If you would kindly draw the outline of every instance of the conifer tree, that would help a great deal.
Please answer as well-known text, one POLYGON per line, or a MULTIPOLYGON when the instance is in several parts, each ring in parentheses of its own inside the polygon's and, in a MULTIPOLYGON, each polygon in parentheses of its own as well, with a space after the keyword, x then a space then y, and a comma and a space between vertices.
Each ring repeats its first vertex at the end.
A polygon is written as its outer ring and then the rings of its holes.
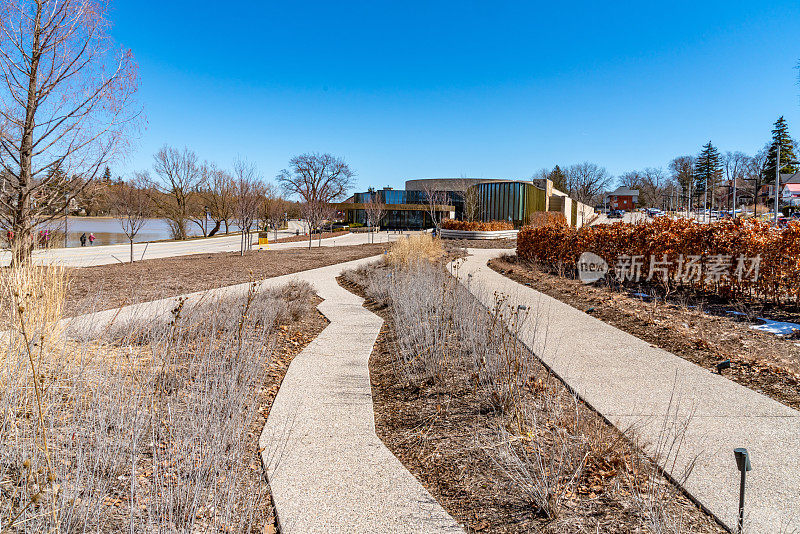
POLYGON ((777 151, 779 145, 780 147, 780 163, 782 173, 793 173, 797 171, 797 167, 787 164, 791 161, 796 161, 794 142, 789 134, 786 120, 781 116, 775 123, 772 133, 772 141, 769 148, 766 161, 763 172, 763 178, 766 183, 774 183, 776 175, 776 169, 777 151))
POLYGON ((104 185, 108 185, 112 182, 112 177, 110 169, 108 166, 106 166, 101 180, 104 185))
POLYGON ((706 200, 711 197, 711 193, 722 177, 722 168, 720 154, 710 141, 703 148, 695 161, 694 172, 695 192, 703 197, 703 202, 705 205, 706 200))
POLYGON ((567 189, 566 176, 557 164, 553 169, 547 176, 548 179, 552 181, 554 188, 559 190, 565 193, 567 189))

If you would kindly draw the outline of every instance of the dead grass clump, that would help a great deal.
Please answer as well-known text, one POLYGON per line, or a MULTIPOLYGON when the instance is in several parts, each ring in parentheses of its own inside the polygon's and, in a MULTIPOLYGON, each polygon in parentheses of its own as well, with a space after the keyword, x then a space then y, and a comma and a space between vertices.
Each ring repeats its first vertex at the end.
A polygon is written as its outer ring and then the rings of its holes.
POLYGON ((0 530, 19 532, 127 531, 136 532, 210 531, 249 532, 261 528, 268 516, 267 491, 251 432, 266 367, 271 360, 277 324, 299 314, 313 305, 311 288, 306 283, 259 293, 252 287, 245 297, 208 301, 191 308, 179 301, 168 321, 130 325, 128 334, 118 329, 112 337, 79 340, 43 335, 58 323, 59 314, 37 309, 39 305, 51 305, 59 294, 59 269, 22 266, 27 272, 2 271, 2 298, 21 299, 13 322, 7 322, 6 341, 0 356, 0 511, 0 530), (30 280, 35 290, 13 292, 18 280, 30 280))
MULTIPOLYGON (((471 292, 437 264, 428 262, 391 263, 387 262, 345 274, 346 279, 363 287, 366 295, 384 295, 382 303, 389 312, 397 390, 406 391, 410 403, 429 394, 437 409, 412 427, 425 426, 425 435, 436 444, 432 450, 423 451, 425 459, 447 449, 450 438, 460 445, 458 456, 478 454, 493 466, 483 476, 487 479, 504 478, 513 489, 511 499, 523 499, 537 524, 555 532, 586 532, 614 525, 615 532, 649 530, 656 532, 681 532, 685 509, 674 505, 680 494, 661 474, 666 458, 675 461, 677 425, 668 427, 673 439, 665 438, 665 459, 657 458, 655 464, 634 446, 634 442, 587 407, 519 341, 523 332, 539 331, 533 338, 547 340, 547 326, 537 314, 536 306, 514 307, 504 295, 494 294, 492 310, 484 308, 471 292), (460 424, 456 434, 474 433, 473 449, 465 448, 446 421, 451 392, 467 389, 478 401, 474 402, 474 428, 460 424)), ((452 478, 442 484, 447 495, 489 486, 478 474, 467 477, 468 487, 453 489, 463 479, 466 466, 481 465, 481 459, 452 458, 449 462, 461 462, 452 478)), ((706 532, 715 530, 701 513, 698 522, 706 532)))
POLYGON ((444 250, 439 239, 435 238, 429 234, 419 234, 406 239, 402 239, 394 243, 387 254, 386 259, 390 265, 403 266, 425 261, 430 262, 440 259, 444 254, 444 250))

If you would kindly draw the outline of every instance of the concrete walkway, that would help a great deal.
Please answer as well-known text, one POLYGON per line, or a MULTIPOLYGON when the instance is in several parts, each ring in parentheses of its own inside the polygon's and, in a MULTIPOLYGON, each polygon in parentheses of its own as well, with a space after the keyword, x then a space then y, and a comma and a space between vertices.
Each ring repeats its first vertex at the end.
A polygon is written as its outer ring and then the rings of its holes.
MULTIPOLYGON (((335 279, 342 272, 377 260, 380 256, 367 258, 272 278, 259 282, 258 289, 277 287, 293 281, 308 281, 324 300, 318 308, 331 322, 292 362, 277 395, 260 439, 260 445, 282 533, 463 533, 460 527, 376 436, 368 361, 383 320, 362 307, 363 300, 339 286, 335 279)), ((169 320, 178 296, 99 312, 65 320, 68 333, 89 336, 97 335, 109 327, 131 321, 140 323, 143 316, 153 321, 169 320)), ((246 283, 184 295, 186 314, 199 303, 246 295, 250 284, 246 283)))
POLYGON ((746 503, 746 533, 794 532, 800 529, 800 413, 771 399, 654 346, 561 302, 498 274, 486 266, 489 259, 510 252, 505 250, 470 249, 468 259, 458 270, 459 279, 491 309, 495 291, 509 296, 509 305, 527 305, 532 315, 523 340, 544 362, 586 401, 619 429, 633 428, 644 441, 646 451, 652 455, 665 433, 661 430, 665 422, 688 425, 676 462, 667 466, 667 470, 676 480, 691 459, 698 457, 698 462, 685 486, 687 491, 730 528, 735 529, 738 510, 739 476, 733 454, 733 448, 744 447, 749 450, 753 469, 748 475, 746 503))
POLYGON ((363 300, 336 284, 335 277, 343 270, 342 266, 319 268, 311 281, 324 302, 318 308, 332 322, 307 348, 294 358, 278 392, 260 440, 260 444, 282 533, 426 533, 463 532, 461 528, 386 447, 376 435, 368 365, 369 358, 383 321, 362 307, 363 300))
MULTIPOLYGON (((69 267, 84 267, 129 262, 130 254, 130 244, 118 244, 116 245, 58 248, 34 252, 34 259, 41 263, 63 265, 69 267)), ((144 254, 144 260, 189 255, 240 251, 240 235, 229 235, 219 237, 203 238, 184 241, 169 241, 134 244, 134 257, 138 262, 144 254)), ((320 240, 323 247, 367 244, 371 240, 369 233, 352 233, 320 240)), ((278 242, 270 245, 271 250, 308 247, 308 240, 291 242, 278 242)), ((374 235, 375 243, 394 241, 407 234, 381 232, 374 235)), ((0 249, 0 266, 8 265, 11 258, 10 251, 0 249)), ((312 247, 317 247, 320 241, 316 239, 312 241, 312 247)))

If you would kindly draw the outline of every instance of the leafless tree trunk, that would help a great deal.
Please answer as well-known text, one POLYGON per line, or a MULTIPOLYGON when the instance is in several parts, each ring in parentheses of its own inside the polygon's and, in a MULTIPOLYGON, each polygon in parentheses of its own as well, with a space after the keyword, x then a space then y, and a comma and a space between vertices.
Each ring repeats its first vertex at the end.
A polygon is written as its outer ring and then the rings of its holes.
POLYGON ((692 207, 692 198, 694 191, 694 168, 695 160, 694 156, 689 155, 687 156, 680 156, 673 159, 670 164, 669 167, 673 179, 680 187, 683 193, 686 197, 686 210, 688 214, 692 207))
POLYGON ((585 162, 580 164, 571 165, 565 169, 566 180, 568 187, 568 191, 564 191, 572 198, 586 204, 590 204, 594 199, 608 188, 612 181, 612 176, 608 173, 606 169, 590 162, 585 162))
POLYGON ((436 190, 431 186, 426 185, 423 190, 428 214, 434 227, 436 234, 439 235, 439 226, 441 222, 441 206, 446 205, 448 200, 446 192, 436 190))
POLYGON ((124 141, 141 113, 131 101, 138 87, 137 70, 130 50, 116 50, 108 32, 107 3, 89 0, 2 0, 0 4, 0 125, 4 130, 0 138, 0 169, 5 176, 0 193, 0 223, 15 234, 15 261, 23 261, 29 257, 33 247, 33 227, 61 216, 67 204, 88 184, 101 173, 107 163, 124 148, 124 141))
POLYGON ((286 202, 272 187, 268 187, 265 192, 265 198, 262 207, 263 211, 262 218, 274 231, 274 239, 278 240, 278 230, 281 222, 287 210, 286 202))
POLYGON ((162 217, 166 219, 174 239, 182 240, 187 238, 186 223, 190 216, 191 204, 191 195, 201 188, 204 184, 195 153, 185 148, 181 151, 165 145, 154 156, 154 170, 159 179, 148 181, 153 193, 152 200, 162 217))
POLYGON ((212 168, 210 175, 210 184, 209 193, 206 199, 206 204, 209 211, 209 215, 216 225, 208 235, 213 235, 217 233, 221 225, 225 224, 225 234, 229 233, 229 222, 233 215, 233 208, 235 197, 235 190, 232 177, 226 171, 212 168))
POLYGON ((245 250, 250 250, 252 242, 251 236, 252 228, 258 217, 260 208, 263 202, 264 194, 264 184, 255 166, 243 160, 237 160, 234 165, 233 179, 235 188, 236 200, 234 208, 234 215, 241 232, 241 242, 240 255, 244 256, 245 250))
POLYGON ((321 223, 326 210, 326 205, 337 200, 343 196, 351 185, 354 173, 343 159, 327 154, 310 153, 294 157, 289 161, 289 169, 284 169, 277 177, 278 182, 284 187, 288 194, 298 196, 303 202, 303 211, 309 219, 309 250, 311 247, 311 233, 315 225, 321 223))
POLYGON ((372 229, 375 225, 380 226, 380 223, 386 211, 386 205, 382 202, 380 197, 377 192, 373 192, 370 197, 370 201, 365 204, 365 210, 367 217, 370 234, 372 238, 372 242, 374 242, 374 235, 372 229))
POLYGON ((134 239, 145 224, 150 211, 150 196, 146 190, 147 184, 140 174, 133 181, 125 182, 112 186, 110 198, 111 212, 119 221, 123 231, 129 240, 130 246, 130 262, 134 263, 134 239))

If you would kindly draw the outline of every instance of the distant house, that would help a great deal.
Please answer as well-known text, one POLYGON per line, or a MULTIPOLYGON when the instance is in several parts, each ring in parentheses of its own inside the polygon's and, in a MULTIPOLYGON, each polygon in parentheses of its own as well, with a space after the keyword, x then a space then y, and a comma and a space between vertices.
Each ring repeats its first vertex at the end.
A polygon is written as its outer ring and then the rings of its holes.
POLYGON ((787 183, 783 188, 781 198, 782 202, 789 205, 794 206, 800 205, 800 183, 787 183))
POLYGON ((607 194, 607 204, 610 209, 616 209, 629 211, 635 209, 637 202, 638 204, 639 191, 635 189, 631 189, 624 187, 619 187, 614 191, 607 194))
MULTIPOLYGON (((796 173, 781 173, 781 197, 782 201, 787 202, 786 195, 784 192, 785 187, 792 185, 793 186, 800 184, 800 172, 796 173)), ((768 182, 761 186, 759 193, 759 200, 765 203, 770 201, 774 202, 774 181, 771 183, 768 182)))

